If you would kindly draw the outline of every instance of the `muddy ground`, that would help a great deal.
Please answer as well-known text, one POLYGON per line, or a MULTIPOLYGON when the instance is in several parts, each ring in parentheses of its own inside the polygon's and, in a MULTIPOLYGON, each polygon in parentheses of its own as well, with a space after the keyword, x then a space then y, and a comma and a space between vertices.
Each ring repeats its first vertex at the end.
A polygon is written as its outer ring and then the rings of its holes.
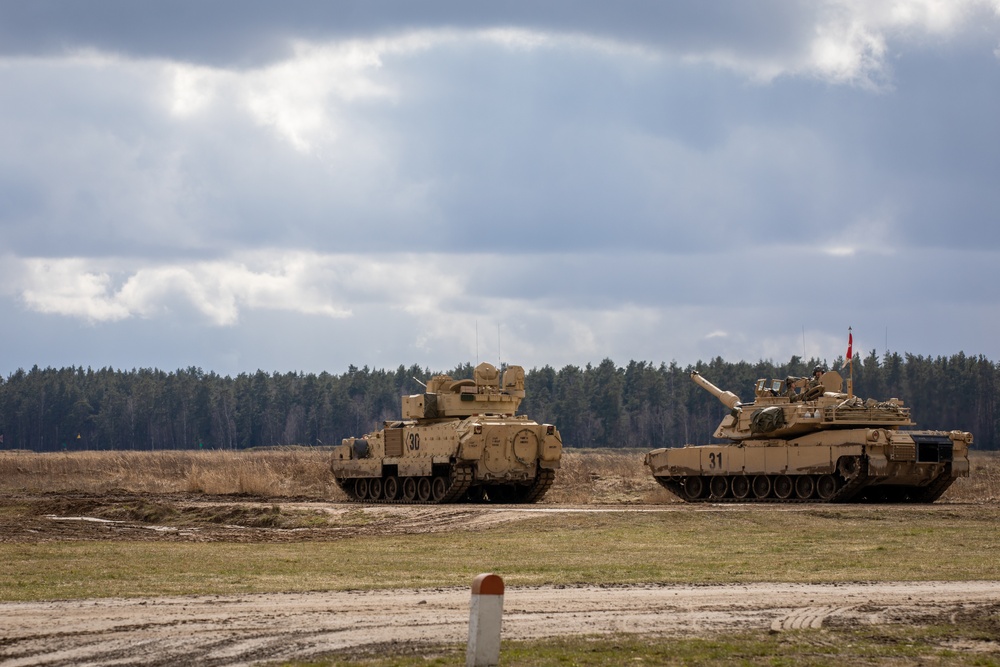
MULTIPOLYGON (((550 503, 527 505, 457 504, 440 506, 426 505, 368 505, 289 498, 261 499, 233 496, 212 496, 203 494, 97 493, 54 492, 41 494, 0 494, 0 543, 25 543, 66 540, 124 540, 206 542, 216 541, 258 543, 321 541, 359 536, 414 534, 486 529, 497 525, 529 519, 541 513, 660 512, 805 512, 817 507, 811 504, 698 504, 675 503, 663 505, 636 504, 584 505, 550 503)), ((948 503, 899 505, 908 512, 947 513, 953 510, 948 503)), ((836 505, 837 511, 864 510, 865 505, 836 505)))
MULTIPOLYGON (((248 665, 270 660, 301 659, 336 651, 406 645, 412 650, 466 641, 470 589, 440 589, 84 600, 0 604, 0 665, 248 665)), ((741 630, 785 631, 809 627, 850 627, 864 624, 958 622, 966 618, 995 618, 1000 611, 1000 581, 899 583, 687 585, 544 587, 508 587, 504 601, 504 639, 530 639, 564 634, 649 633, 672 636, 698 636, 741 630)), ((5 496, 0 514, 0 541, 26 544, 54 540, 154 540, 267 542, 335 539, 355 535, 408 534, 460 529, 473 530, 528 518, 538 512, 699 511, 688 506, 595 507, 591 506, 446 506, 372 507, 281 499, 279 513, 272 503, 228 497, 129 494, 93 495, 66 493, 36 496, 5 496), (301 517, 314 513, 341 515, 365 512, 365 522, 335 522, 317 527, 297 525, 301 517)), ((954 648, 1000 657, 1000 643, 985 641, 954 648)), ((942 511, 939 506, 926 506, 926 512, 942 511)), ((764 511, 792 511, 778 506, 764 511)))

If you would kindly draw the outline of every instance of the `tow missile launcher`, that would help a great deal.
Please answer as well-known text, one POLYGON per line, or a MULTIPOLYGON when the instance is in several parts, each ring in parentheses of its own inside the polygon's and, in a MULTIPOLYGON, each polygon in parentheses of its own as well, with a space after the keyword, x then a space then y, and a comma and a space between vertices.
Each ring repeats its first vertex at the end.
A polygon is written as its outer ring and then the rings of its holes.
POLYGON ((523 367, 508 366, 501 381, 498 369, 487 362, 476 366, 473 379, 456 380, 446 375, 435 376, 426 384, 424 393, 402 397, 402 421, 386 421, 382 429, 358 438, 346 438, 334 450, 330 468, 338 485, 354 501, 390 503, 444 503, 467 502, 525 503, 538 501, 551 486, 560 463, 562 448, 561 436, 554 425, 538 423, 515 413, 525 395, 523 367))
POLYGON ((842 393, 843 379, 838 373, 817 368, 813 379, 757 380, 753 402, 744 404, 739 397, 712 384, 697 372, 690 374, 693 381, 720 400, 730 411, 718 426, 713 436, 729 443, 655 449, 647 454, 644 461, 660 484, 687 502, 935 502, 957 478, 969 475, 968 450, 973 441, 972 434, 962 431, 911 430, 910 410, 896 397, 886 401, 862 400, 851 393, 842 393))

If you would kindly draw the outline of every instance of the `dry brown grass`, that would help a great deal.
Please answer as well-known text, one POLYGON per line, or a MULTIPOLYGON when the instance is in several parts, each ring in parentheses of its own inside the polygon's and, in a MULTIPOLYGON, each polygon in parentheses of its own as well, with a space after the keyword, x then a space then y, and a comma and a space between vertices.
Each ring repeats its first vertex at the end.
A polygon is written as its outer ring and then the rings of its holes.
MULTIPOLYGON (((329 474, 329 450, 290 447, 265 450, 235 451, 100 451, 65 453, 37 453, 22 451, 0 451, 0 493, 28 492, 32 493, 69 492, 99 493, 117 490, 138 493, 188 493, 214 495, 247 495, 266 498, 299 497, 337 501, 345 499, 329 474)), ((681 502, 657 484, 642 463, 645 450, 565 450, 556 482, 542 502, 576 504, 653 504, 681 502)), ((1000 502, 1000 452, 973 452, 971 478, 958 480, 942 499, 946 502, 1000 502)))
POLYGON ((235 494, 269 497, 305 497, 341 500, 342 495, 329 474, 329 450, 291 447, 267 450, 233 451, 96 451, 65 453, 37 453, 22 451, 0 451, 0 492, 79 492, 96 493, 118 490, 140 493, 174 493, 235 494))
POLYGON ((644 450, 565 450, 561 462, 561 468, 557 474, 555 483, 544 499, 544 502, 576 504, 617 504, 682 502, 655 482, 647 467, 643 465, 644 450))
POLYGON ((970 462, 971 466, 970 477, 958 480, 943 497, 945 501, 949 500, 959 502, 995 502, 1000 501, 1000 452, 995 451, 983 452, 972 451, 970 455, 970 462))

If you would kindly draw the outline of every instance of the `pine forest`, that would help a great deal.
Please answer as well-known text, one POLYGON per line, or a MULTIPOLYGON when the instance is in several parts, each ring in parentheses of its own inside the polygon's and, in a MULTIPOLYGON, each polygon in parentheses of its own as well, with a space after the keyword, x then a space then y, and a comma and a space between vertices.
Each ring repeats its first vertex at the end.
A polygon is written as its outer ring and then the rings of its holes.
MULTIPOLYGON (((259 372, 228 377, 194 367, 170 372, 152 369, 124 370, 77 368, 19 370, 0 380, 0 448, 39 451, 213 449, 240 449, 289 445, 318 446, 338 444, 343 437, 358 436, 380 427, 382 422, 399 418, 400 396, 422 392, 420 384, 436 373, 415 365, 389 370, 350 367, 344 374, 259 372)), ((729 362, 720 358, 687 366, 631 361, 623 368, 608 358, 596 365, 534 368, 526 371, 526 397, 519 412, 559 427, 566 447, 591 448, 650 448, 708 443, 716 426, 728 409, 688 378, 694 369, 718 386, 750 402, 755 379, 807 376, 819 361, 792 357, 786 364, 729 362)), ((997 449, 1000 444, 998 377, 1000 366, 982 356, 927 357, 895 353, 879 356, 873 351, 866 357, 855 357, 853 368, 854 393, 863 398, 900 398, 910 407, 918 429, 971 430, 977 449, 997 449)), ((466 363, 445 372, 455 378, 472 378, 473 363, 466 363)), ((842 358, 832 365, 839 371, 842 358)))

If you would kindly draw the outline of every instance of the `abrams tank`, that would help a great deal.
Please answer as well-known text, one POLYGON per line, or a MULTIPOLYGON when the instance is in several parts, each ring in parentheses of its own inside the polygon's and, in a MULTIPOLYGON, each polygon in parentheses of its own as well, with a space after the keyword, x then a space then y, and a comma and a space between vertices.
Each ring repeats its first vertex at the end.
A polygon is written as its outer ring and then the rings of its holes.
POLYGON ((525 503, 538 501, 552 484, 561 459, 562 447, 560 434, 554 425, 540 423, 514 414, 525 395, 523 367, 508 366, 501 381, 498 369, 487 362, 476 366, 473 379, 456 380, 446 375, 435 376, 426 384, 424 393, 402 397, 402 420, 384 422, 384 428, 359 438, 347 438, 333 451, 331 469, 338 486, 355 501, 391 503, 439 503, 472 502, 525 503))
POLYGON ((645 462, 658 482, 680 498, 690 502, 934 502, 959 477, 969 476, 968 449, 974 440, 969 432, 913 430, 909 409, 897 398, 886 401, 862 400, 849 391, 842 394, 843 378, 838 373, 816 370, 813 379, 757 380, 753 402, 745 404, 733 392, 723 391, 694 371, 691 379, 731 409, 713 435, 730 443, 655 449, 646 455, 645 462))

